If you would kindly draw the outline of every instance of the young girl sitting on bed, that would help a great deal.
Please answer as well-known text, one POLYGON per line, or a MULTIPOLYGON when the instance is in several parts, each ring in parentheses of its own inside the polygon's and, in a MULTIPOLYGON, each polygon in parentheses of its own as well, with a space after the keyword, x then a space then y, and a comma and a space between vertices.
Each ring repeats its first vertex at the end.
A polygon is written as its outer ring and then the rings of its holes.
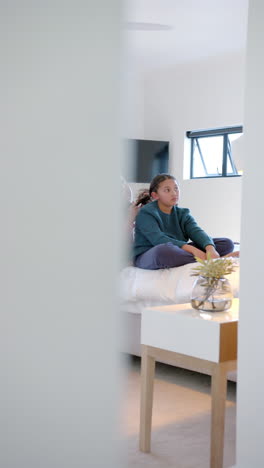
POLYGON ((158 269, 175 267, 190 263, 195 262, 195 257, 206 259, 209 252, 212 259, 230 255, 234 248, 232 240, 225 238, 211 238, 199 227, 187 208, 182 208, 178 207, 179 195, 179 186, 174 176, 167 174, 159 174, 152 180, 149 190, 149 200, 151 201, 141 208, 136 217, 134 248, 134 265, 140 268, 152 270, 158 269))

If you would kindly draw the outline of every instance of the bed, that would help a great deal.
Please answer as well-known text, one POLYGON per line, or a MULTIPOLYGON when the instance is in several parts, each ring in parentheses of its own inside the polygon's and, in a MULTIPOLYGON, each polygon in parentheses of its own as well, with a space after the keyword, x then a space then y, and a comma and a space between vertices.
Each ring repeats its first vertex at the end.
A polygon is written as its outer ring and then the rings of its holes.
MULTIPOLYGON (((188 264, 183 266, 169 269, 155 270, 145 270, 130 266, 123 269, 120 278, 120 300, 123 334, 122 332, 121 349, 122 352, 138 356, 141 354, 140 341, 141 314, 144 307, 172 304, 186 303, 190 301, 190 295, 195 278, 191 275, 194 264, 188 264)), ((227 276, 232 286, 234 297, 238 297, 239 291, 239 258, 233 259, 237 266, 236 271, 227 276)), ((230 380, 236 380, 236 374, 232 373, 229 377, 230 380)))

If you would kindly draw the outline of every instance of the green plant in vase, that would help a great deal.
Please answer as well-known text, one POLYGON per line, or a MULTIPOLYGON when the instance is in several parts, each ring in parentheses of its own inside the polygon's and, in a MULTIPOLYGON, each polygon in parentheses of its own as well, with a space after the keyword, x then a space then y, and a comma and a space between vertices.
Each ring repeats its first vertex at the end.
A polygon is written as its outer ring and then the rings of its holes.
POLYGON ((191 304, 193 308, 208 311, 220 311, 225 310, 231 307, 233 295, 230 283, 225 277, 227 275, 235 271, 237 265, 236 265, 231 257, 226 257, 212 259, 209 253, 206 260, 202 260, 196 257, 198 265, 193 268, 192 276, 199 276, 193 287, 191 298, 191 304))

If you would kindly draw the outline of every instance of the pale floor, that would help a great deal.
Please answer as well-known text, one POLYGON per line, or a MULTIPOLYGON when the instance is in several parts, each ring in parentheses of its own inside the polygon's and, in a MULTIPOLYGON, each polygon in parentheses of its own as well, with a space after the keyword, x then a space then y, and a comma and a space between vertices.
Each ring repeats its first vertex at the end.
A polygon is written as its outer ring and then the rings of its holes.
MULTIPOLYGON (((126 468, 205 468, 209 468, 210 413, 211 400, 210 395, 210 377, 205 375, 158 363, 156 365, 156 375, 154 391, 154 399, 152 433, 152 447, 151 454, 141 453, 138 449, 139 411, 140 393, 140 358, 128 356, 124 359, 126 364, 123 406, 123 417, 122 432, 125 436, 125 448, 126 468)), ((235 464, 235 453, 236 383, 228 382, 226 410, 225 449, 224 458, 224 468, 230 467, 235 464)))

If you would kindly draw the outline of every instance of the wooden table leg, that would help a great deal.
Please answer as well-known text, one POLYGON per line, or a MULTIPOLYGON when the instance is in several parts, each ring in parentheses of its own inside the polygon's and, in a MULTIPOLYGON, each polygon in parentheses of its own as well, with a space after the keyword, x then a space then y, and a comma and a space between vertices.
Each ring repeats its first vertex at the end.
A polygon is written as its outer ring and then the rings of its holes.
POLYGON ((227 387, 227 372, 226 368, 225 363, 216 364, 215 369, 212 375, 211 393, 212 397, 211 431, 211 443, 210 468, 223 468, 224 438, 225 414, 226 397, 227 387))
POLYGON ((140 450, 144 452, 150 452, 151 438, 152 409, 153 407, 153 389, 154 385, 155 363, 155 359, 148 355, 148 347, 142 344, 141 365, 141 392, 140 415, 140 450))

